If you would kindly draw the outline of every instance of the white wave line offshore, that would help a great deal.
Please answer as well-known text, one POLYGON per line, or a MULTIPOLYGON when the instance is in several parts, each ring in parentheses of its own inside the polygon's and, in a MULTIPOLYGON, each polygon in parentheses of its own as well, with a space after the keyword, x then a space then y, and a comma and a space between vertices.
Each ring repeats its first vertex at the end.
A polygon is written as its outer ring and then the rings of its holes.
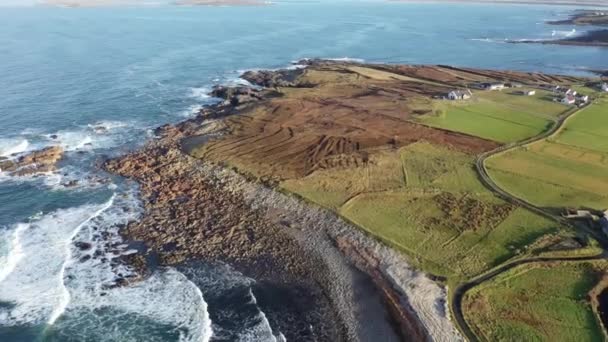
MULTIPOLYGON (((70 294, 65 285, 64 280, 65 271, 67 266, 71 260, 71 250, 72 246, 69 242, 66 246, 66 257, 64 262, 61 267, 59 274, 59 280, 61 283, 61 290, 62 294, 58 306, 53 310, 49 319, 47 322, 48 325, 53 325, 56 321, 65 311, 70 301, 70 294)), ((105 205, 95 212, 84 221, 81 223, 74 229, 69 237, 69 241, 73 240, 83 226, 112 206, 116 195, 114 193, 105 205)))

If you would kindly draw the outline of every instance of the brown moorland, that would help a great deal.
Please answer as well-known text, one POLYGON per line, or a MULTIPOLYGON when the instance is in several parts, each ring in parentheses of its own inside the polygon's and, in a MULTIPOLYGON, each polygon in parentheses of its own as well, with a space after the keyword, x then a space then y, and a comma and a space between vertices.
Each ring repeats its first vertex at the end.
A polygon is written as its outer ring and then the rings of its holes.
MULTIPOLYGON (((455 132, 425 126, 415 122, 412 117, 421 114, 416 109, 417 99, 442 96, 454 88, 463 88, 473 83, 503 80, 527 84, 575 82, 575 78, 529 73, 470 69, 445 66, 397 66, 344 63, 325 61, 309 61, 306 69, 295 70, 248 72, 242 76, 250 82, 273 90, 273 96, 257 97, 255 106, 248 106, 242 94, 231 98, 240 108, 239 115, 227 117, 224 121, 230 133, 189 151, 195 157, 221 161, 238 167, 259 177, 264 176, 279 180, 302 177, 320 169, 357 166, 367 163, 369 152, 380 147, 401 147, 423 140, 434 144, 447 146, 466 153, 474 154, 493 149, 499 145, 495 142, 455 132)), ((220 90, 216 89, 216 95, 230 97, 220 90)))

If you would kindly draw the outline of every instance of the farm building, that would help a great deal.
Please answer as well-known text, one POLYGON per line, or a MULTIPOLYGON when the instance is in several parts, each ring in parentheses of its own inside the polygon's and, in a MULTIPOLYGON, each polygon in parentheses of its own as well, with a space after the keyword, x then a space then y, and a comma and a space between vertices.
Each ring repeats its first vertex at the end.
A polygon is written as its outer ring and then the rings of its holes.
POLYGON ((561 103, 571 105, 576 103, 576 98, 572 95, 566 95, 563 99, 562 97, 561 103))
POLYGON ((603 83, 601 86, 602 91, 607 92, 608 92, 608 83, 603 83))
POLYGON ((581 102, 585 103, 589 101, 589 96, 587 95, 580 95, 576 97, 577 100, 581 102))
POLYGON ((494 82, 492 83, 488 83, 484 84, 486 85, 485 89, 492 90, 501 90, 505 88, 505 84, 503 83, 498 82, 494 82))
POLYGON ((447 96, 448 99, 453 100, 464 100, 469 99, 473 96, 470 90, 454 90, 450 92, 449 92, 447 96))

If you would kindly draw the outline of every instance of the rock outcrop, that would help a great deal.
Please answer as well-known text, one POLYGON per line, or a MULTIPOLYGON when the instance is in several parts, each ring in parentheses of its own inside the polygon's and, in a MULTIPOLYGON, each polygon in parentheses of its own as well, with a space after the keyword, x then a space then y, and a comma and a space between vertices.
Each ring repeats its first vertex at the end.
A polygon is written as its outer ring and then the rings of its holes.
POLYGON ((52 146, 39 150, 35 151, 20 157, 15 160, 8 159, 0 160, 0 171, 7 172, 12 176, 22 176, 31 175, 39 173, 50 172, 56 170, 56 164, 63 156, 64 152, 62 148, 58 146, 52 146))

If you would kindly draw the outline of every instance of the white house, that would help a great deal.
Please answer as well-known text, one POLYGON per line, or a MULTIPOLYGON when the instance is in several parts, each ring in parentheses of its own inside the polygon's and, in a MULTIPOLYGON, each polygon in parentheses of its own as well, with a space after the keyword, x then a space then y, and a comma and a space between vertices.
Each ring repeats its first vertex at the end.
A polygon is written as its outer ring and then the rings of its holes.
POLYGON ((536 91, 534 90, 524 90, 523 92, 522 90, 522 95, 528 96, 532 96, 536 94, 536 91))
POLYGON ((577 95, 577 92, 576 91, 572 89, 568 89, 565 93, 566 95, 570 95, 575 96, 577 95))
POLYGON ((471 91, 467 89, 468 90, 454 90, 448 93, 447 97, 451 100, 464 100, 469 99, 473 96, 472 95, 471 91))
POLYGON ((487 89, 492 90, 501 90, 505 88, 505 84, 503 83, 490 83, 487 89))
POLYGON ((572 95, 567 95, 560 101, 564 104, 570 105, 575 104, 576 100, 576 98, 572 95))
POLYGON ((589 96, 587 95, 580 95, 576 97, 578 98, 577 99, 582 102, 588 102, 589 98, 589 96))
POLYGON ((607 92, 608 92, 608 83, 603 83, 601 86, 602 91, 607 92))

